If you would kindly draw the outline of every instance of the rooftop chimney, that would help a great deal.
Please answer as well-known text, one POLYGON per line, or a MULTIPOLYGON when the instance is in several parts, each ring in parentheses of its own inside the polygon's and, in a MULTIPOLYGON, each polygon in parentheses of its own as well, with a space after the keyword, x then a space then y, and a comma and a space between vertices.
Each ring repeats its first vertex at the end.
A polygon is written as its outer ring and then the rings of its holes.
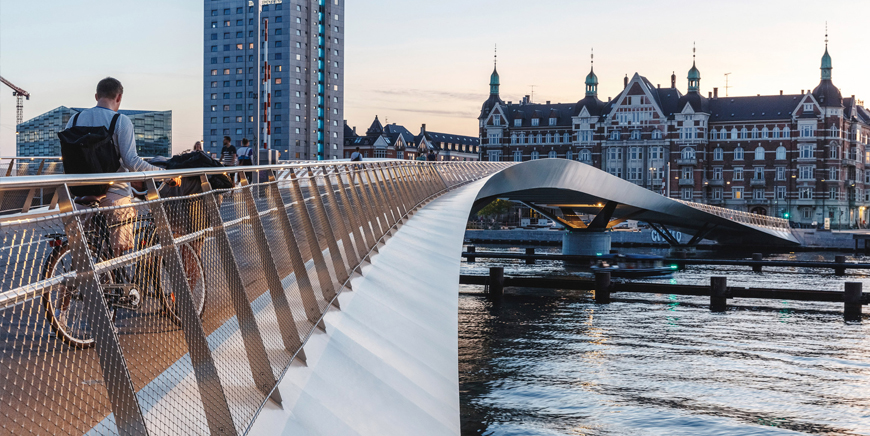
POLYGON ((657 84, 657 88, 661 89, 660 88, 660 84, 657 84))
POLYGON ((712 91, 708 92, 708 98, 712 98, 712 92, 710 92, 712 91))
POLYGON ((421 133, 426 133, 426 124, 422 124, 421 131, 421 133))
POLYGON ((676 88, 676 77, 675 73, 672 73, 671 80, 671 88, 676 88))
POLYGON ((715 87, 713 89, 713 98, 718 98, 718 89, 719 88, 715 87))
POLYGON ((624 87, 627 87, 629 79, 626 73, 626 76, 624 78, 624 87))
POLYGON ((779 93, 780 96, 784 95, 783 94, 783 90, 780 90, 779 93))
POLYGON ((546 101, 546 104, 549 105, 551 104, 551 101, 546 101))

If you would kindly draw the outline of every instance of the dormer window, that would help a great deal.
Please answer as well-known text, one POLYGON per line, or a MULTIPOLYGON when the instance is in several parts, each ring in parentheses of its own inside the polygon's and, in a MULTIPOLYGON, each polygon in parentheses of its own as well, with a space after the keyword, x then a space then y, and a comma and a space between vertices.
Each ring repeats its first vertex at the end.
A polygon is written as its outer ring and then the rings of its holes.
POLYGON ((539 119, 537 118, 532 118, 531 123, 531 125, 535 127, 539 126, 539 119))
POLYGON ((634 140, 640 140, 641 138, 641 131, 639 130, 632 130, 631 133, 631 139, 634 140))
POLYGON ((620 140, 620 131, 616 130, 612 130, 614 131, 611 131, 610 138, 612 140, 620 140))
POLYGON ((501 118, 497 116, 493 118, 493 125, 495 126, 499 126, 501 125, 500 120, 501 122, 501 118))
POLYGON ((549 118, 549 125, 551 126, 555 126, 557 122, 557 118, 549 118))
POLYGON ((811 103, 805 103, 804 106, 804 112, 813 112, 813 104, 811 103))
POLYGON ((521 127, 522 125, 522 119, 515 119, 514 122, 514 126, 517 127, 521 127))

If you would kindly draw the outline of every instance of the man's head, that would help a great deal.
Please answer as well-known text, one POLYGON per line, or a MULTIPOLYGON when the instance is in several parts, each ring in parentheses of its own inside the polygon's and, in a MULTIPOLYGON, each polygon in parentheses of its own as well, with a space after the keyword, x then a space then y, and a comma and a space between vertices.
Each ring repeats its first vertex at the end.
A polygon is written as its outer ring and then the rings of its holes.
POLYGON ((224 146, 228 146, 231 145, 231 138, 228 136, 224 136, 223 140, 223 144, 224 146))
POLYGON ((360 151, 360 148, 358 147, 356 147, 355 151, 358 152, 360 151))
POLYGON ((247 138, 243 138, 241 142, 243 147, 249 147, 250 142, 247 138))
POLYGON ((107 77, 98 83, 95 96, 99 106, 108 108, 114 111, 119 111, 121 101, 123 94, 123 87, 120 81, 111 77, 107 77))

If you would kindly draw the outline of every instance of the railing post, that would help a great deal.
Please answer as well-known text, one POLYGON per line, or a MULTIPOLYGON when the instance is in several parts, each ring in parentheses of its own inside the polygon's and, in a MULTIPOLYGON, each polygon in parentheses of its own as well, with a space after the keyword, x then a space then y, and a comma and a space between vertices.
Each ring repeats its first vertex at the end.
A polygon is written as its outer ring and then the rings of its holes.
POLYGON ((321 167, 323 175, 323 181, 329 194, 326 197, 331 206, 330 206, 337 216, 331 218, 336 222, 332 227, 336 238, 336 243, 340 239, 342 243, 343 250, 345 254, 348 270, 346 271, 349 278, 350 272, 361 262, 352 242, 349 227, 346 223, 349 218, 349 210, 340 206, 344 203, 343 197, 341 193, 337 193, 330 179, 329 170, 334 167, 328 166, 321 167), (343 198, 340 205, 339 198, 343 198))
POLYGON ((611 292, 611 276, 609 271, 600 271, 595 273, 595 291, 594 296, 596 304, 609 304, 611 300, 610 296, 611 292))
POLYGON ((270 188, 269 192, 273 202, 279 208, 278 218, 285 240, 288 251, 291 264, 302 300, 306 315, 307 320, 316 326, 319 323, 321 314, 307 270, 302 254, 299 248, 296 235, 287 213, 288 206, 284 202, 279 190, 278 181, 273 171, 269 171, 269 176, 270 188))
POLYGON ((418 204, 420 203, 421 195, 419 187, 412 178, 409 164, 403 164, 398 168, 402 176, 403 182, 410 194, 409 214, 413 214, 416 210, 418 204))
POLYGON ((317 237, 295 170, 296 169, 289 169, 291 189, 291 195, 296 205, 298 215, 302 222, 302 229, 307 237, 308 243, 322 295, 326 302, 332 302, 336 294, 332 280, 327 267, 320 244, 317 237))
POLYGON ((369 192, 373 200, 373 204, 381 230, 380 235, 383 236, 387 234, 392 225, 390 221, 392 217, 388 210, 386 194, 381 191, 379 184, 377 180, 377 176, 374 172, 373 168, 376 164, 372 163, 366 167, 364 172, 369 192))
MULTIPOLYGON (((348 267, 344 262, 337 244, 337 236, 336 231, 330 220, 325 210, 324 200, 320 193, 319 187, 315 176, 312 167, 308 167, 309 184, 312 198, 311 200, 318 220, 322 222, 325 233, 322 237, 326 240, 337 281, 337 291, 346 282, 349 276, 348 271, 348 267)), ((333 222, 336 218, 341 219, 337 217, 332 217, 333 222)), ((336 305, 339 300, 335 300, 336 305)))
POLYGON ((844 301, 844 321, 862 321, 862 283, 858 282, 845 282, 844 301))
POLYGON ((270 241, 265 232, 251 187, 244 172, 239 172, 238 174, 242 188, 240 193, 244 199, 248 212, 261 261, 261 268, 270 292, 279 328, 285 348, 291 355, 301 351, 302 343, 284 288, 277 270, 270 241))
POLYGON ((346 221, 353 239, 351 246, 355 246, 356 262, 357 265, 363 261, 367 252, 365 246, 366 242, 361 231, 361 225, 358 220, 361 219, 361 212, 356 208, 356 204, 351 202, 347 190, 342 179, 340 168, 337 166, 333 166, 333 174, 336 180, 335 187, 341 201, 343 208, 343 217, 346 221))
MULTIPOLYGON (((148 435, 144 419, 132 381, 108 307, 100 281, 96 274, 93 259, 85 237, 85 233, 78 214, 64 217, 64 226, 72 256, 71 268, 76 272, 74 286, 79 289, 89 310, 86 311, 87 322, 91 329, 103 376, 103 380, 119 434, 124 435, 148 435)), ((58 187, 60 198, 60 213, 74 212, 76 208, 67 186, 58 187)))
POLYGON ((393 184, 391 179, 388 178, 384 168, 385 165, 379 163, 376 167, 376 173, 380 173, 380 184, 383 191, 387 197, 387 203, 389 206, 392 217, 393 215, 392 225, 395 225, 399 223, 401 219, 401 215, 399 203, 399 195, 393 184))
POLYGON ((362 256, 364 258, 370 249, 376 245, 377 239, 374 235, 374 226, 371 222, 373 218, 369 212, 370 208, 370 204, 368 204, 368 200, 360 188, 359 191, 356 184, 356 171, 352 166, 348 166, 345 173, 348 180, 348 187, 362 227, 366 239, 364 253, 362 256))
POLYGON ((711 288, 710 307, 711 312, 725 312, 727 309, 727 277, 716 276, 710 278, 711 281, 710 290, 711 288))
POLYGON ((402 179, 397 170, 397 164, 392 163, 387 166, 387 171, 393 181, 393 185, 398 193, 400 205, 401 207, 400 214, 404 216, 408 213, 413 205, 410 204, 410 198, 402 179))
POLYGON ((504 292, 504 267, 491 267, 489 273, 489 296, 497 298, 502 296, 504 292))
POLYGON ((156 229, 157 240, 161 246, 159 261, 166 262, 166 271, 169 275, 169 280, 174 286, 177 310, 199 392, 209 430, 213 434, 222 434, 235 435, 236 432, 228 402, 213 358, 201 320, 193 302, 189 285, 185 273, 185 268, 174 240, 164 203, 155 201, 160 198, 153 178, 146 181, 148 190, 148 201, 154 201, 150 208, 156 229))
MULTIPOLYGON (((845 270, 847 270, 843 267, 837 266, 835 268, 835 275, 840 276, 846 275, 845 274, 845 270)), ((838 255, 836 256, 835 257, 835 263, 842 264, 846 263, 846 257, 843 255, 838 255)))
POLYGON ((276 387, 277 382, 271 368, 259 328, 247 295, 247 290, 242 279, 231 243, 225 229, 219 210, 217 196, 212 190, 207 175, 201 174, 201 183, 203 192, 209 192, 203 197, 206 216, 215 233, 215 242, 221 263, 221 269, 224 275, 235 311, 251 372, 252 377, 258 389, 277 403, 281 404, 281 397, 276 387))

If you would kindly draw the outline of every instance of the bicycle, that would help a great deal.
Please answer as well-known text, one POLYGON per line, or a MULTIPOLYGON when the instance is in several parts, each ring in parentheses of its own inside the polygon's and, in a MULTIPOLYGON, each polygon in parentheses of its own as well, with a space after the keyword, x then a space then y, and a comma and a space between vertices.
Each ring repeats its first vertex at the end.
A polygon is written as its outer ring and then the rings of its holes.
MULTIPOLYGON (((151 295, 161 300, 166 316, 176 324, 181 326, 181 320, 178 314, 175 287, 170 281, 166 262, 158 255, 147 255, 128 267, 121 267, 99 274, 99 279, 113 324, 117 309, 137 311, 143 308, 144 296, 151 295)), ((72 286, 66 280, 43 292, 42 302, 54 334, 68 345, 77 348, 91 348, 95 343, 87 322, 84 299, 81 290, 72 286)), ((202 317, 206 302, 207 289, 202 261, 198 251, 193 244, 198 243, 201 247, 203 236, 199 239, 183 243, 178 246, 197 316, 202 317)), ((116 258, 110 239, 111 229, 128 223, 109 225, 106 215, 97 211, 90 219, 92 230, 84 231, 94 265, 116 258)), ((72 271, 72 252, 65 234, 50 234, 45 236, 50 239, 49 244, 53 248, 43 267, 43 279, 62 276, 72 271)), ((151 214, 136 218, 135 242, 139 250, 157 245, 157 229, 151 214)), ((95 208, 99 205, 92 202, 84 205, 95 208)))

